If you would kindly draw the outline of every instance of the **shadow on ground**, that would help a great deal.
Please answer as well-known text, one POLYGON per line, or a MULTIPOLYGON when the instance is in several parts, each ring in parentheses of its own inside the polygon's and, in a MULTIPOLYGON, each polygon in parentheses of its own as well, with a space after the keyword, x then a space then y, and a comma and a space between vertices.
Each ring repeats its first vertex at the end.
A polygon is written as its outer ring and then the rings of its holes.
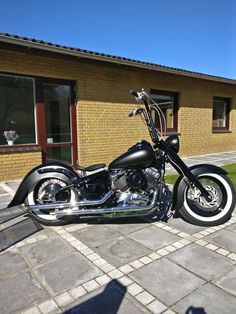
POLYGON ((104 313, 114 314, 118 313, 120 307, 127 291, 127 288, 122 285, 117 280, 113 280, 107 284, 104 290, 97 294, 85 300, 81 299, 79 305, 78 303, 63 312, 66 314, 86 314, 90 313, 97 314, 106 314, 104 313))

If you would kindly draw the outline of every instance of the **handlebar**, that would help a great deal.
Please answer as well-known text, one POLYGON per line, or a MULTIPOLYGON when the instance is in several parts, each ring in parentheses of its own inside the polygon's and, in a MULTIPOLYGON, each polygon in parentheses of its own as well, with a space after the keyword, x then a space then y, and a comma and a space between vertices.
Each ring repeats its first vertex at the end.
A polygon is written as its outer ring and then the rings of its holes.
POLYGON ((129 118, 130 117, 142 114, 144 111, 144 109, 143 108, 140 108, 132 110, 129 114, 129 118))
POLYGON ((130 94, 134 96, 137 102, 146 101, 148 97, 148 95, 142 88, 142 91, 140 92, 135 91, 131 90, 130 89, 130 94))
POLYGON ((136 115, 142 114, 143 113, 149 132, 153 142, 156 143, 159 141, 158 135, 153 118, 152 116, 150 107, 148 103, 148 98, 150 98, 150 97, 142 88, 142 91, 140 92, 130 90, 130 94, 134 96, 136 101, 139 102, 143 102, 145 106, 145 109, 141 108, 133 110, 129 115, 129 117, 136 115))
POLYGON ((138 97, 138 92, 136 91, 130 90, 130 94, 134 96, 134 97, 138 97))

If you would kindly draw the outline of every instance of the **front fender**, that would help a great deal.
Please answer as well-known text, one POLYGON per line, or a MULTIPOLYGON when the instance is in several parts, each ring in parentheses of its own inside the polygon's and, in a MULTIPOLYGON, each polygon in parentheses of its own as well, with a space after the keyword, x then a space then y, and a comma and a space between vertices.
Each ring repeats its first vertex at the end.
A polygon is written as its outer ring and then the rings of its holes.
POLYGON ((12 200, 9 204, 8 207, 19 205, 23 203, 31 187, 37 184, 40 180, 50 178, 52 177, 57 178, 62 180, 68 184, 70 184, 79 178, 78 173, 74 172, 72 168, 68 166, 58 162, 54 162, 56 163, 50 163, 38 166, 30 171, 24 178, 20 185, 19 186, 12 200))
MULTIPOLYGON (((186 181, 182 175, 181 174, 175 183, 173 191, 173 195, 172 210, 178 211, 182 206, 184 201, 184 192, 186 188, 188 185, 186 181)), ((225 175, 227 174, 227 171, 221 168, 214 165, 206 164, 199 164, 189 167, 189 168, 194 175, 197 176, 204 173, 213 173, 225 175)))

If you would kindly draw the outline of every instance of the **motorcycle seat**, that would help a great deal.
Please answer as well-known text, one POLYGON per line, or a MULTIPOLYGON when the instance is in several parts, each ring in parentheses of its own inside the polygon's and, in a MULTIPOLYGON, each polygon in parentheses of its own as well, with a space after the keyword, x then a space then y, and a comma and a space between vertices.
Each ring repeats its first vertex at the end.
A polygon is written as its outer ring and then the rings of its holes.
POLYGON ((78 164, 74 166, 76 170, 79 170, 85 172, 90 172, 98 170, 103 168, 106 167, 106 164, 97 164, 86 167, 83 167, 78 164))

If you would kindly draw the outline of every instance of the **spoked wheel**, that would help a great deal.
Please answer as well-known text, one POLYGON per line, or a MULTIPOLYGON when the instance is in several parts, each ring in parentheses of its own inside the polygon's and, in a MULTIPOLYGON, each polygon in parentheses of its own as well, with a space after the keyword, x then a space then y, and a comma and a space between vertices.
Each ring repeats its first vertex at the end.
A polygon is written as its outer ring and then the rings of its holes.
MULTIPOLYGON (((66 187, 66 183, 60 179, 54 178, 49 178, 40 181, 31 189, 29 193, 25 202, 27 206, 39 204, 52 204, 53 202, 62 201, 69 202, 75 200, 75 193, 71 190, 64 190, 60 195, 58 200, 58 193, 62 188, 66 187)), ((47 209, 38 210, 30 209, 29 213, 32 218, 36 220, 36 221, 45 225, 53 226, 57 226, 66 224, 73 220, 72 216, 66 217, 58 218, 55 213, 55 209, 45 210, 47 209)))
POLYGON ((208 192, 212 197, 212 199, 209 203, 201 194, 197 188, 192 188, 188 186, 185 190, 183 207, 180 210, 180 212, 185 219, 191 223, 204 226, 212 226, 224 223, 230 218, 235 206, 235 191, 232 183, 227 176, 213 173, 206 173, 198 176, 199 180, 208 192))

